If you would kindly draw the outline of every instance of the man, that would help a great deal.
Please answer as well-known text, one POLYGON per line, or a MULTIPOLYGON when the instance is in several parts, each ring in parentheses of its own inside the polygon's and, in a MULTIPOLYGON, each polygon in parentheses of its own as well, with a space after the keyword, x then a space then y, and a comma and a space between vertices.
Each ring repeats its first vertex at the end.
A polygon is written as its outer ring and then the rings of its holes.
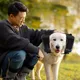
POLYGON ((6 20, 0 21, 0 59, 2 60, 0 64, 3 80, 25 80, 25 76, 27 76, 34 67, 34 66, 37 62, 39 58, 41 61, 44 57, 43 53, 41 51, 37 46, 41 43, 41 36, 45 33, 53 33, 53 30, 46 30, 48 31, 44 30, 38 31, 39 30, 34 31, 33 29, 27 29, 29 28, 25 25, 24 25, 26 14, 27 11, 28 13, 28 10, 25 5, 24 5, 20 2, 15 2, 11 4, 10 5, 8 9, 8 19, 6 20))

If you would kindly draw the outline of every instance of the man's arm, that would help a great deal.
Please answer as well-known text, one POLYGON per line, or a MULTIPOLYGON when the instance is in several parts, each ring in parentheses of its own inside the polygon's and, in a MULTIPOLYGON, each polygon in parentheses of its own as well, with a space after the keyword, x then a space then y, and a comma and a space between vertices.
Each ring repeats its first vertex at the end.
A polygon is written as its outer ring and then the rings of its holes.
POLYGON ((21 32, 23 33, 23 37, 24 35, 26 39, 26 35, 30 34, 29 35, 30 37, 30 41, 33 45, 38 46, 39 46, 39 45, 42 41, 41 36, 44 34, 50 34, 54 32, 54 30, 38 30, 30 29, 25 25, 21 27, 21 32))
POLYGON ((0 31, 1 29, 0 34, 0 45, 3 46, 4 49, 7 50, 24 50, 28 53, 34 53, 38 54, 39 51, 38 47, 37 47, 32 44, 31 44, 29 40, 22 37, 21 37, 12 31, 13 30, 9 28, 11 27, 9 27, 4 24, 5 25, 1 24, 0 25, 0 31))

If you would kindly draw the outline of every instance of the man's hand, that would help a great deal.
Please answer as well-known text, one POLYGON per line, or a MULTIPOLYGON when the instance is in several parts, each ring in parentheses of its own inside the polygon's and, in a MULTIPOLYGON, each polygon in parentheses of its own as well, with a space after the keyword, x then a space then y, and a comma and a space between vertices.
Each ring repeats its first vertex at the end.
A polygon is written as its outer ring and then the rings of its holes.
POLYGON ((39 53, 38 54, 39 60, 43 60, 44 56, 41 50, 39 48, 39 53))

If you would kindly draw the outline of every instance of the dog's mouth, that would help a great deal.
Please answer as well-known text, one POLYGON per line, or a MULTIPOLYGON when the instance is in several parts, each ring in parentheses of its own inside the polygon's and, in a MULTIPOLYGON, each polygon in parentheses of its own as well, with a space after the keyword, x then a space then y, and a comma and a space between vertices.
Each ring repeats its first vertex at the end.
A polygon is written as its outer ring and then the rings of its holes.
POLYGON ((56 49, 55 52, 58 53, 61 51, 58 49, 56 49))

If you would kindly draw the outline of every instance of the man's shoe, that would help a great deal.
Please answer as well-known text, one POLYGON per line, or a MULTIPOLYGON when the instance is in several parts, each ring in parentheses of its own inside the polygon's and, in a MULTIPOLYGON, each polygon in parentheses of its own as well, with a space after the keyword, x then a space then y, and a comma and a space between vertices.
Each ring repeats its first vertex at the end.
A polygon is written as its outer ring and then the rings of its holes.
POLYGON ((26 80, 26 76, 28 76, 31 71, 31 70, 25 67, 16 75, 15 80, 26 80))

